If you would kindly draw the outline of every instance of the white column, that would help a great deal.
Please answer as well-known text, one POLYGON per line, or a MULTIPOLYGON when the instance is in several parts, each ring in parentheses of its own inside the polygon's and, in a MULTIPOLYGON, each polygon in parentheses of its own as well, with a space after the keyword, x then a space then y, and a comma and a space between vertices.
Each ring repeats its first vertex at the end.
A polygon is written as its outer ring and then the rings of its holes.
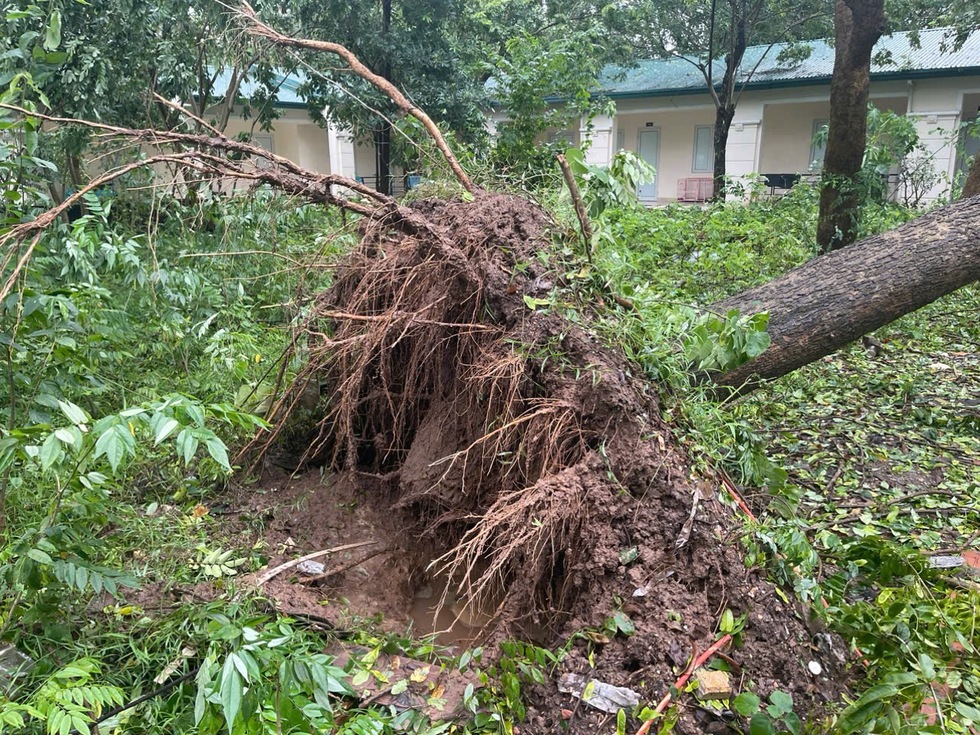
POLYGON ((956 159, 956 144, 960 121, 960 111, 948 111, 910 112, 906 114, 913 122, 923 150, 912 155, 929 159, 937 175, 937 181, 929 191, 922 197, 922 203, 926 203, 948 194, 955 173, 956 159))
POLYGON ((744 179, 747 175, 759 172, 762 125, 761 118, 752 120, 738 120, 732 123, 729 133, 726 149, 726 173, 734 179, 744 179))
POLYGON ((615 136, 615 115, 598 115, 593 118, 591 129, 587 126, 584 118, 580 130, 581 145, 585 150, 585 162, 591 165, 606 166, 610 165, 614 154, 615 136))
POLYGON ((343 175, 342 162, 342 156, 340 138, 340 132, 332 121, 327 120, 327 126, 328 151, 329 167, 329 173, 337 175, 343 175))
POLYGON ((353 135, 350 131, 342 130, 338 132, 338 140, 340 155, 340 173, 349 178, 356 178, 355 145, 353 135))

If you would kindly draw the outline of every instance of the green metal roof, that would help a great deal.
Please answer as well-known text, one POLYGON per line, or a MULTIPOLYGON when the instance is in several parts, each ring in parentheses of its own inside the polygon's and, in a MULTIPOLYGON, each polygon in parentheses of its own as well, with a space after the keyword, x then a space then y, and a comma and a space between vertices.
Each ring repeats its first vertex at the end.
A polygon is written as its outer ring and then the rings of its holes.
MULTIPOLYGON (((872 79, 909 79, 918 77, 980 74, 980 32, 974 32, 957 51, 946 47, 951 45, 948 28, 919 31, 919 46, 914 48, 910 33, 902 32, 881 38, 876 46, 872 68, 872 79), (888 63, 874 63, 887 59, 888 63)), ((700 70, 688 59, 675 58, 643 60, 630 67, 607 67, 600 78, 597 92, 612 98, 623 98, 697 93, 705 90, 705 81, 700 70)), ((829 82, 833 72, 834 48, 826 40, 808 41, 812 53, 801 61, 779 63, 778 56, 786 44, 752 46, 747 49, 741 66, 744 79, 755 69, 745 87, 752 88, 794 86, 829 82)), ((714 78, 720 80, 725 66, 719 59, 716 63, 714 78)))
MULTIPOLYGON (((304 99, 300 97, 298 90, 301 84, 305 82, 305 76, 301 71, 295 74, 283 75, 276 80, 278 86, 276 106, 282 108, 301 108, 305 109, 307 105, 304 99)), ((231 80, 231 71, 222 69, 217 75, 213 87, 213 96, 218 97, 223 97, 231 80)), ((247 77, 241 83, 239 90, 239 96, 243 98, 250 98, 260 86, 254 79, 247 77)))

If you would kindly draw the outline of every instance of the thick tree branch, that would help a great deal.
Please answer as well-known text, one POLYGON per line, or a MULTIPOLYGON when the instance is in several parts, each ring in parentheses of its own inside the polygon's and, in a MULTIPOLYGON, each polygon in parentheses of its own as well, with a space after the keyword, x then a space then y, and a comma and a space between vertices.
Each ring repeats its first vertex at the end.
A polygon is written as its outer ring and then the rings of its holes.
MULTIPOLYGON (((73 205, 81 201, 88 194, 135 170, 156 164, 173 164, 214 175, 259 183, 266 183, 290 194, 302 196, 310 201, 334 205, 365 216, 376 216, 388 211, 399 221, 411 222, 405 226, 417 228, 417 224, 393 199, 349 178, 332 174, 320 174, 301 167, 258 146, 228 138, 222 134, 206 135, 144 129, 133 129, 71 118, 65 118, 29 111, 13 105, 0 104, 2 108, 51 123, 79 125, 99 131, 102 135, 145 143, 157 148, 176 146, 180 151, 159 154, 115 168, 99 176, 33 220, 14 226, 0 238, 0 251, 4 252, 0 273, 5 272, 13 265, 0 289, 0 302, 11 293, 33 254, 44 231, 73 205), (247 160, 236 161, 220 156, 216 152, 233 153, 267 160, 273 165, 266 169, 249 167, 247 160), (349 200, 334 193, 334 187, 343 187, 374 201, 371 205, 349 200), (25 242, 27 247, 19 248, 17 244, 25 242)), ((170 109, 176 108, 190 119, 200 122, 196 116, 166 100, 158 97, 158 102, 170 109)))
POLYGON ((248 3, 243 3, 239 11, 240 15, 247 22, 247 31, 253 35, 267 39, 280 46, 320 51, 334 54, 342 58, 353 72, 385 94, 405 113, 419 120, 427 130, 449 165, 453 173, 466 190, 473 194, 479 191, 464 171, 433 120, 422 110, 414 104, 388 80, 372 71, 365 65, 347 48, 339 44, 317 40, 292 38, 277 31, 261 21, 248 3))

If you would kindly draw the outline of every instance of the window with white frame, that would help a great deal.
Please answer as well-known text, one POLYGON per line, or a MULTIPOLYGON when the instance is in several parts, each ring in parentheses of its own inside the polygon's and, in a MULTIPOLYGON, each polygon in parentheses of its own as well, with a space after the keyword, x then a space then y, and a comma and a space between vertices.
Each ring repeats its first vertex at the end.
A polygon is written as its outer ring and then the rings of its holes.
POLYGON ((574 137, 572 131, 568 130, 558 130, 549 132, 547 138, 547 142, 550 144, 556 144, 563 143, 568 146, 574 146, 574 137))
MULTIPOLYGON (((257 146, 271 153, 275 153, 274 140, 272 134, 256 134, 252 136, 252 143, 257 146)), ((267 159, 259 158, 256 161, 256 166, 261 169, 267 169, 271 167, 271 163, 267 159)))
POLYGON ((617 152, 625 149, 625 130, 622 128, 618 128, 616 134, 616 150, 617 152))
POLYGON ((828 124, 828 119, 817 119, 813 121, 810 154, 809 171, 819 171, 823 168, 823 163, 826 150, 826 132, 824 129, 828 124))
POLYGON ((696 173, 704 173, 713 171, 713 160, 714 156, 713 145, 713 126, 697 126, 695 130, 694 153, 693 160, 692 171, 696 173))

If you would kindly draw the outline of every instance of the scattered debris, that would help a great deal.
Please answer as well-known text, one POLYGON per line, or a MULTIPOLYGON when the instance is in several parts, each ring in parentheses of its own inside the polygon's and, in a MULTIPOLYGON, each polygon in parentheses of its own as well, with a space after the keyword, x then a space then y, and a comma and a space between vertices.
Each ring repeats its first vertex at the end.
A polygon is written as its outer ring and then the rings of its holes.
POLYGON ((728 673, 724 671, 698 669, 695 673, 694 677, 698 685, 694 695, 701 701, 729 699, 732 695, 732 688, 728 673))
POLYGON ((640 695, 632 689, 614 686, 604 682, 573 673, 565 673, 559 678, 558 688, 560 692, 573 695, 593 707, 608 713, 616 714, 620 709, 630 709, 638 705, 640 701, 640 695))
POLYGON ((620 565, 624 566, 628 565, 634 561, 639 557, 639 551, 638 547, 634 546, 621 550, 619 557, 620 565))
POLYGON ((361 646, 345 647, 339 645, 326 652, 334 657, 333 665, 345 669, 350 675, 348 682, 360 698, 361 707, 373 704, 392 707, 399 712, 414 710, 422 713, 434 722, 452 720, 464 715, 466 690, 475 691, 483 686, 476 674, 455 669, 444 669, 438 665, 395 654, 382 653, 361 646))
POLYGON ((964 558, 959 555, 943 555, 939 556, 934 556, 929 558, 929 568, 944 569, 955 568, 963 566, 965 562, 964 558))
POLYGON ((693 490, 692 505, 690 513, 675 541, 675 547, 679 549, 684 547, 690 539, 691 533, 697 513, 699 503, 701 499, 701 495, 699 490, 696 485, 693 490))
POLYGON ((367 541, 357 543, 344 545, 311 553, 297 559, 286 562, 265 572, 256 579, 255 584, 261 586, 283 572, 295 567, 306 561, 322 556, 352 549, 376 544, 378 541, 367 541))
POLYGON ((326 568, 322 562, 311 560, 305 560, 296 565, 296 570, 300 573, 306 575, 318 575, 323 574, 326 568))

